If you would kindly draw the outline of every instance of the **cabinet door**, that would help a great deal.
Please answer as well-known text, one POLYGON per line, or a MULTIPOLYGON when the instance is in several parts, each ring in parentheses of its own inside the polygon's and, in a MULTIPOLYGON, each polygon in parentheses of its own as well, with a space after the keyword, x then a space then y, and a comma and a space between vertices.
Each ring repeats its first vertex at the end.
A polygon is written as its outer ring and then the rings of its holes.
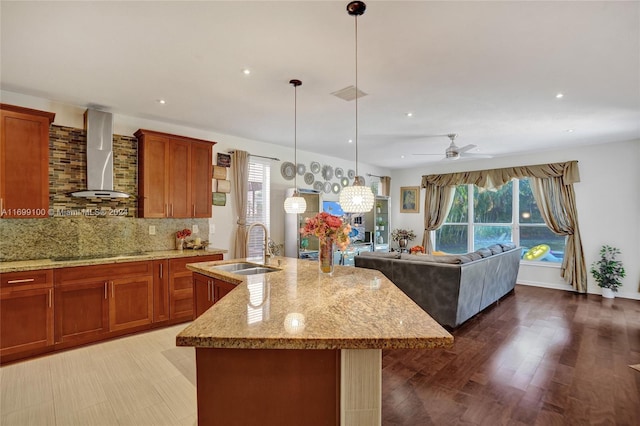
POLYGON ((200 218, 210 218, 212 211, 212 202, 211 198, 212 188, 212 145, 208 143, 193 143, 191 147, 191 192, 192 216, 200 218))
POLYGON ((53 345, 54 341, 53 330, 53 287, 16 291, 0 295, 0 357, 16 353, 43 348, 53 345))
POLYGON ((169 147, 169 164, 168 168, 169 172, 169 179, 168 183, 169 189, 169 217, 182 218, 186 218, 191 217, 192 213, 191 200, 191 168, 190 164, 191 158, 191 144, 186 142, 171 140, 169 147))
POLYGON ((236 285, 217 279, 213 279, 214 287, 215 288, 214 295, 215 296, 214 301, 216 303, 223 297, 226 295, 236 287, 236 285))
POLYGON ((194 305, 192 272, 185 267, 186 263, 192 263, 184 259, 172 259, 170 262, 170 317, 172 320, 177 319, 183 319, 188 320, 193 319, 194 315, 194 305))
POLYGON ((140 276, 114 279, 110 283, 110 292, 109 313, 110 331, 117 331, 143 325, 150 324, 153 319, 153 278, 149 276, 140 276))
POLYGON ((160 322, 168 320, 170 311, 169 302, 169 265, 167 260, 157 260, 153 262, 153 269, 154 273, 153 277, 153 322, 160 322))
POLYGON ((48 217, 49 195, 49 126, 53 118, 53 114, 33 110, 14 108, 25 112, 9 110, 3 105, 0 114, 0 216, 7 218, 36 218, 48 217))
POLYGON ((168 216, 169 208, 169 193, 167 169, 169 162, 168 139, 152 135, 139 135, 137 132, 136 135, 139 139, 139 194, 139 216, 147 218, 163 218, 168 216))
POLYGON ((97 280, 80 283, 60 285, 55 288, 55 343, 63 343, 71 341, 86 342, 100 339, 102 335, 108 333, 109 325, 108 280, 97 280))
POLYGON ((193 273, 193 274, 195 317, 197 318, 207 310, 214 304, 214 288, 213 281, 211 278, 201 274, 193 273))

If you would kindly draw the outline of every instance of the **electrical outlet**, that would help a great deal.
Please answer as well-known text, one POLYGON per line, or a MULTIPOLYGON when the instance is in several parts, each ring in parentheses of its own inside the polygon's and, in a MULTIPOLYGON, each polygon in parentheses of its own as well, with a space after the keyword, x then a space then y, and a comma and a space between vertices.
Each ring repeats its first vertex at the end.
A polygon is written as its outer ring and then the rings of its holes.
POLYGON ((195 234, 199 233, 199 229, 198 225, 193 225, 192 229, 192 233, 195 234))
POLYGON ((149 228, 149 235, 156 235, 156 227, 154 225, 150 225, 149 228))

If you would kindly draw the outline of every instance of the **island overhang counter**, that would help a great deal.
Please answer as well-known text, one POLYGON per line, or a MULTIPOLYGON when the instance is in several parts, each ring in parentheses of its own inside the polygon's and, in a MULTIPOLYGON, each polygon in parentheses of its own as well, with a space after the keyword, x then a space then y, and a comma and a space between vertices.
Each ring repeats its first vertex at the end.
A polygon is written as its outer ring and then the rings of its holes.
POLYGON ((454 338, 391 282, 378 271, 337 265, 332 275, 320 273, 317 262, 288 258, 272 258, 269 266, 278 271, 262 274, 243 276, 221 270, 215 266, 247 260, 243 259, 195 263, 186 266, 194 272, 238 286, 177 335, 177 346, 192 346, 196 348, 198 424, 323 425, 379 425, 381 421, 381 349, 417 349, 451 347, 454 338))

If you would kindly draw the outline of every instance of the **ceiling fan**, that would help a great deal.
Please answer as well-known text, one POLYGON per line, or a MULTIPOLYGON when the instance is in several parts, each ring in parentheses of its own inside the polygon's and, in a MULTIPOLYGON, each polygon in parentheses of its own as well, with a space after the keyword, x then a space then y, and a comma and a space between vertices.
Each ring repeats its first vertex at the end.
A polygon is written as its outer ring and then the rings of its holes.
MULTIPOLYGON (((458 147, 454 141, 458 134, 452 133, 446 135, 451 141, 450 145, 446 148, 445 152, 445 156, 442 160, 456 160, 460 158, 491 158, 491 156, 483 154, 472 153, 468 152, 478 146, 471 144, 462 147, 458 147)), ((412 155, 442 155, 440 154, 424 154, 416 153, 412 155)))

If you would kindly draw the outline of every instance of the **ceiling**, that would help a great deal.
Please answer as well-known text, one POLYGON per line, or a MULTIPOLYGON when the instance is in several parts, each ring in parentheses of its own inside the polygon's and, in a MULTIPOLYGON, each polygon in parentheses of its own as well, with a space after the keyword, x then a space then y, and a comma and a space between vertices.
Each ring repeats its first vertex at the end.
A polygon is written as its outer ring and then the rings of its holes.
MULTIPOLYGON (((119 114, 149 118, 292 147, 294 135, 294 88, 287 83, 293 78, 303 80, 298 90, 298 149, 355 160, 355 145, 347 142, 355 136, 355 105, 330 94, 355 83, 354 18, 346 14, 346 1, 172 2, 14 2, 2 0, 1 7, 1 89, 82 106, 98 106, 119 114)), ((369 95, 359 99, 358 160, 389 169, 413 167, 441 160, 449 143, 446 133, 458 133, 457 145, 477 144, 480 153, 498 156, 640 138, 640 2, 506 1, 487 2, 367 1, 367 12, 358 19, 358 87, 369 95)))

